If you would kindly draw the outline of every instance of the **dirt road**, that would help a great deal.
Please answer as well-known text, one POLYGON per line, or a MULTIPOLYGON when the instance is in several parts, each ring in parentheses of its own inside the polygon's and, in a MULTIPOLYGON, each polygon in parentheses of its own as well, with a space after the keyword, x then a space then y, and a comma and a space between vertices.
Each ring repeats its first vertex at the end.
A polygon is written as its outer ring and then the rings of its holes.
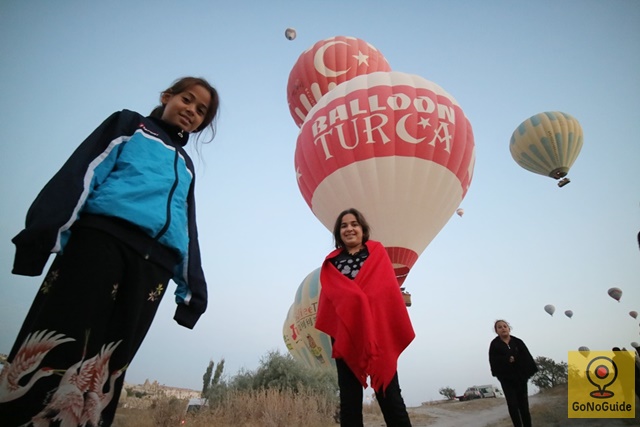
MULTIPOLYGON (((505 398, 482 399, 466 402, 452 401, 412 408, 408 408, 412 421, 413 427, 458 427, 462 426, 477 427, 510 426, 505 398)), ((566 426, 595 427, 627 427, 634 422, 630 420, 614 419, 566 419, 566 426)), ((558 411, 558 399, 567 399, 556 395, 537 394, 529 397, 529 401, 532 413, 536 414, 533 408, 540 405, 549 407, 553 406, 558 411)), ((367 427, 374 427, 385 426, 381 424, 367 424, 367 427)), ((562 411, 566 415, 566 403, 562 411)), ((536 424, 534 416, 534 426, 536 424)))
POLYGON ((411 417, 417 422, 413 422, 414 427, 423 427, 427 426, 432 427, 486 426, 496 422, 508 416, 505 399, 501 398, 494 399, 483 399, 465 402, 452 401, 439 404, 427 405, 415 408, 410 408, 411 417), (428 419, 422 421, 420 415, 427 415, 428 419))
MULTIPOLYGON (((456 401, 441 401, 431 402, 418 407, 407 408, 410 415, 413 427, 508 427, 512 426, 508 413, 506 402, 504 398, 486 398, 464 402, 456 401)), ((528 397, 534 426, 560 425, 564 427, 619 427, 640 426, 640 399, 636 399, 635 418, 628 419, 618 418, 600 419, 568 418, 567 385, 563 384, 528 397)), ((381 415, 372 416, 365 420, 365 427, 386 427, 381 415)))

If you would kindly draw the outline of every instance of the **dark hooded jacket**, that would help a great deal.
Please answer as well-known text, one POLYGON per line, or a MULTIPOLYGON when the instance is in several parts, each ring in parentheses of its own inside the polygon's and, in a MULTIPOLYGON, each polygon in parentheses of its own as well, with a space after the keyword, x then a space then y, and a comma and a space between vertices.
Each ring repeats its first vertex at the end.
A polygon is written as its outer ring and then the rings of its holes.
POLYGON ((511 334, 509 344, 507 344, 498 336, 491 341, 489 351, 489 359, 492 376, 497 377, 499 381, 515 381, 522 380, 526 381, 534 375, 538 371, 538 367, 524 342, 511 334), (514 362, 509 362, 510 356, 514 356, 514 362))

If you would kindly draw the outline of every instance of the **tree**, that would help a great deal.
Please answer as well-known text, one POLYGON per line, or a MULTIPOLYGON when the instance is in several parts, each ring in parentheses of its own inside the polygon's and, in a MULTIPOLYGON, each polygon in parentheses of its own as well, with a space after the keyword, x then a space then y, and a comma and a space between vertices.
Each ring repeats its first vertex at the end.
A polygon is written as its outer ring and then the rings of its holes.
POLYGON ((203 390, 201 396, 206 399, 212 404, 219 401, 222 397, 226 388, 226 384, 222 379, 225 361, 223 357, 217 365, 214 373, 213 369, 214 367, 214 363, 211 359, 203 377, 203 390))
POLYGON ((298 393, 309 389, 335 396, 338 388, 337 381, 337 375, 334 369, 309 368, 296 361, 289 353, 282 354, 278 350, 269 352, 260 360, 260 365, 253 375, 253 389, 275 389, 280 391, 289 390, 298 393))
POLYGON ((549 358, 541 356, 537 356, 535 360, 538 367, 538 372, 533 376, 531 380, 533 384, 542 390, 552 388, 558 385, 567 383, 568 375, 568 366, 566 362, 560 362, 558 363, 549 358))
POLYGON ((337 375, 335 369, 317 368, 309 368, 297 361, 289 354, 281 354, 278 350, 269 352, 260 360, 260 366, 254 371, 242 370, 232 378, 228 385, 229 389, 240 390, 263 390, 268 389, 280 391, 290 391, 294 393, 312 392, 332 399, 336 398, 338 390, 337 375))
POLYGON ((227 381, 222 379, 224 364, 224 358, 216 366, 211 360, 203 376, 203 390, 202 397, 207 399, 210 407, 215 407, 222 403, 225 397, 231 392, 252 392, 266 390, 274 390, 278 392, 291 392, 295 394, 311 393, 325 397, 331 402, 337 400, 338 390, 337 375, 335 369, 317 368, 308 368, 297 361, 289 354, 281 354, 278 350, 269 352, 260 360, 260 366, 254 371, 250 371, 243 368, 237 374, 227 381))
POLYGON ((213 378, 211 382, 211 386, 214 387, 220 384, 225 362, 224 358, 222 358, 218 364, 215 371, 213 378))
POLYGON ((443 395, 445 397, 450 400, 454 400, 456 397, 456 392, 453 388, 446 386, 448 387, 443 387, 439 389, 439 394, 443 395))
POLYGON ((208 391, 211 381, 213 371, 214 363, 211 359, 203 377, 203 387, 201 395, 201 397, 205 397, 208 391))

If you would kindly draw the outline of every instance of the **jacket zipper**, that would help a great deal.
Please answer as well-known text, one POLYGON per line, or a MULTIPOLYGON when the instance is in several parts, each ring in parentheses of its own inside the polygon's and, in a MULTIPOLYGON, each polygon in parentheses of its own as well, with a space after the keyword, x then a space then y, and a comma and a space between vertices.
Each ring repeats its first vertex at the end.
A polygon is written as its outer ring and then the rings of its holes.
MULTIPOLYGON (((171 222, 171 203, 175 192, 179 182, 178 165, 179 155, 177 146, 175 148, 175 153, 173 165, 174 173, 174 182, 170 191, 167 199, 166 212, 166 220, 164 225, 161 229, 153 238, 156 242, 165 234, 169 227, 171 222)), ((143 257, 148 260, 150 256, 150 251, 143 257)))
POLYGON ((168 230, 171 220, 171 202, 179 181, 178 168, 178 162, 179 156, 177 146, 175 152, 173 168, 174 168, 174 182, 168 196, 166 217, 167 219, 163 227, 157 234, 153 239, 157 240, 168 230))

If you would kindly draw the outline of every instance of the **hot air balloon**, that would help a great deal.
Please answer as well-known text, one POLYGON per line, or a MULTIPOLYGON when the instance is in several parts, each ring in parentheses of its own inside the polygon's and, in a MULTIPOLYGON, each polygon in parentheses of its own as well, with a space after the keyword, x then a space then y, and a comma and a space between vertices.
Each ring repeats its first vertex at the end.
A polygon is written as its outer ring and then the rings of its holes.
POLYGON ((320 279, 320 267, 307 275, 297 289, 293 303, 289 310, 283 326, 283 335, 284 341, 291 355, 308 367, 335 367, 335 361, 331 358, 332 353, 331 338, 315 328, 316 313, 319 295, 321 288, 320 279))
POLYGON ((578 350, 582 356, 586 357, 585 358, 589 356, 590 352, 590 350, 589 348, 585 346, 582 346, 578 348, 578 350))
POLYGON ((297 34, 295 29, 290 27, 285 30, 285 37, 289 40, 293 40, 295 39, 297 34))
POLYGON ((630 343, 633 348, 637 348, 640 347, 640 344, 637 342, 632 342, 630 343))
POLYGON ((569 318, 572 318, 573 314, 573 311, 571 310, 567 310, 563 313, 569 318))
POLYGON ((548 313, 549 315, 553 316, 553 315, 555 311, 555 306, 550 304, 544 306, 544 311, 548 313))
POLYGON ((464 213, 464 209, 460 208, 459 207, 456 211, 456 212, 458 215, 458 216, 462 217, 464 213))
POLYGON ((311 108, 319 101, 321 97, 340 83, 351 79, 357 76, 379 71, 390 71, 391 69, 386 59, 375 47, 363 40, 354 37, 337 36, 316 42, 313 46, 302 53, 290 72, 287 87, 287 99, 291 115, 296 125, 300 127, 311 108))
POLYGON ((629 312, 629 315, 635 319, 637 318, 638 314, 638 312, 634 310, 633 310, 629 312))
POLYGON ((371 238, 382 242, 386 247, 401 285, 418 257, 452 216, 465 196, 472 180, 475 158, 475 148, 471 126, 456 100, 439 86, 418 76, 397 72, 378 72, 356 77, 337 86, 320 99, 307 116, 298 137, 294 160, 299 189, 314 214, 327 229, 331 231, 336 217, 342 210, 353 207, 363 212, 372 226, 371 238))
POLYGON ((570 115, 562 112, 544 112, 535 115, 522 122, 513 133, 510 142, 510 151, 513 158, 521 167, 532 172, 557 179, 561 179, 558 183, 559 188, 571 181, 566 176, 570 168, 578 156, 583 144, 583 131, 578 121, 570 115))
POLYGON ((608 295, 612 298, 619 302, 621 302, 620 301, 622 294, 622 290, 616 287, 613 287, 608 290, 608 295))

